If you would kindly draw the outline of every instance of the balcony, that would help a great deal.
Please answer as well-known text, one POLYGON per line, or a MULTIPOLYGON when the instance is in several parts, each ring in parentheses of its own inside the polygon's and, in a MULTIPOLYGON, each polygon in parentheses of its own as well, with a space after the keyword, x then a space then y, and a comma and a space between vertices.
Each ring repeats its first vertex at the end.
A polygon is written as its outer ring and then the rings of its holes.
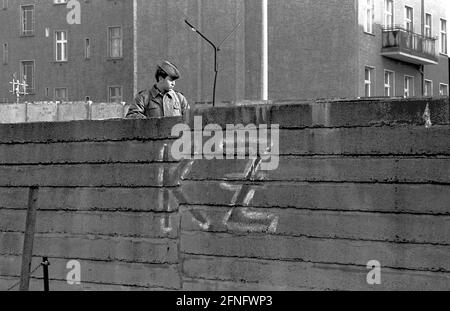
POLYGON ((383 28, 382 33, 382 46, 381 55, 406 62, 422 65, 434 65, 438 64, 438 59, 435 48, 436 38, 426 37, 407 30, 398 26, 394 26, 387 28, 383 28))

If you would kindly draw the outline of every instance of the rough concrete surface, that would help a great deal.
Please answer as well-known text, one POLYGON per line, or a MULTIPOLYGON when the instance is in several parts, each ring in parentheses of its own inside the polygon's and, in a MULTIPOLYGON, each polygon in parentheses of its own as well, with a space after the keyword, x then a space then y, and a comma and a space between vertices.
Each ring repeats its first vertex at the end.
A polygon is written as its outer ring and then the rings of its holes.
MULTIPOLYGON (((237 104, 233 107, 199 108, 184 118, 55 122, 0 125, 0 290, 7 290, 20 279, 20 268, 30 187, 37 187, 37 212, 32 268, 38 266, 43 256, 50 257, 50 290, 388 290, 450 290, 450 145, 449 98, 427 99, 328 100, 305 102, 274 102, 237 104), (184 122, 194 130, 195 116, 202 116, 202 127, 210 124, 279 125, 279 166, 274 170, 261 170, 262 158, 220 160, 192 159, 176 160, 169 151, 177 138, 171 136, 172 126, 184 122), (381 284, 372 285, 367 282, 368 262, 377 260, 381 267, 381 284), (80 263, 81 283, 70 285, 67 281, 71 268, 68 264, 73 259, 80 263), (428 103, 431 113, 432 128, 426 128, 422 116, 428 103)), ((32 275, 30 290, 42 290, 41 270, 32 275)), ((72 119, 86 111, 82 109, 67 118, 72 119)))

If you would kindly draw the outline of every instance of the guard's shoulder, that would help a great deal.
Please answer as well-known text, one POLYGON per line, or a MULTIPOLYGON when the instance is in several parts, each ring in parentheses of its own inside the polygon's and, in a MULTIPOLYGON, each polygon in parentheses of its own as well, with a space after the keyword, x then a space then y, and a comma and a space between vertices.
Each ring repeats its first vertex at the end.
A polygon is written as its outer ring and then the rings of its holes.
POLYGON ((143 91, 139 91, 135 97, 137 99, 144 99, 149 98, 149 94, 150 94, 149 90, 141 90, 143 91))
POLYGON ((138 92, 138 95, 147 95, 149 92, 149 90, 142 90, 138 92))
POLYGON ((184 98, 185 99, 186 98, 184 94, 182 92, 176 91, 175 92, 179 98, 184 98))

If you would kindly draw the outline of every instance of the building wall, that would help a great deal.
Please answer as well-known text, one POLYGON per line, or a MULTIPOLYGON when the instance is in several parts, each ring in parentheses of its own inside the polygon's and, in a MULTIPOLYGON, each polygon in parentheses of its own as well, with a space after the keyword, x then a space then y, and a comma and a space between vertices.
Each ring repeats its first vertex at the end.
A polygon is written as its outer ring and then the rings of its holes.
MULTIPOLYGON (((279 167, 265 172, 252 159, 176 160, 169 153, 175 138, 171 136, 172 127, 183 121, 195 128, 192 116, 186 120, 176 118, 90 122, 86 121, 0 125, 0 291, 12 287, 19 280, 27 211, 36 208, 36 221, 31 268, 39 267, 43 256, 49 257, 50 290, 305 290, 450 290, 450 283, 449 150, 449 101, 448 97, 440 99, 325 101, 292 104, 258 105, 198 110, 195 114, 210 124, 217 124, 224 128, 226 124, 279 124, 279 167), (70 259, 80 262, 81 285, 69 285, 66 280, 70 259), (367 284, 368 262, 377 260, 381 266, 381 285, 367 284), (428 104, 433 127, 425 128, 422 116, 428 104), (29 201, 30 186, 38 199, 33 206, 29 201)), ((39 269, 32 277, 31 290, 42 290, 42 275, 39 269)))
POLYGON ((447 42, 448 41, 450 30, 450 12, 446 11, 446 4, 448 7, 447 1, 429 1, 425 1, 425 13, 428 13, 432 15, 432 30, 433 36, 439 37, 436 43, 436 50, 439 54, 438 53, 439 61, 439 65, 433 66, 425 66, 425 79, 433 80, 433 96, 439 95, 439 84, 442 83, 449 85, 449 76, 448 63, 449 65, 448 55, 444 55, 440 53, 440 47, 441 43, 440 38, 440 18, 447 20, 447 42))
POLYGON ((219 72, 217 84, 217 100, 245 99, 245 73, 244 32, 248 23, 244 19, 245 4, 243 0, 231 1, 213 1, 197 0, 185 1, 173 0, 165 1, 151 0, 137 0, 137 27, 138 69, 137 73, 139 90, 150 87, 155 83, 154 74, 157 63, 164 59, 169 59, 180 68, 182 77, 177 83, 177 89, 183 92, 191 102, 203 102, 212 101, 214 73, 214 49, 184 23, 186 19, 218 46, 241 20, 242 23, 235 33, 222 45, 218 57, 218 66, 219 72))
POLYGON ((269 31, 270 35, 269 50, 269 95, 270 99, 299 98, 354 97, 356 80, 357 37, 355 28, 356 8, 354 1, 347 0, 343 1, 310 0, 306 1, 269 1, 269 31))
MULTIPOLYGON (((261 2, 256 0, 236 1, 199 1, 139 1, 138 41, 139 65, 138 81, 141 88, 152 82, 154 64, 158 59, 166 57, 173 59, 180 66, 186 78, 179 81, 179 86, 193 101, 211 101, 212 96, 213 66, 213 49, 201 39, 183 23, 186 17, 214 42, 218 43, 242 20, 242 24, 238 29, 224 44, 219 54, 219 71, 217 98, 223 101, 260 98, 261 90, 261 2), (165 22, 160 20, 161 16, 169 16, 165 22)), ((279 2, 269 0, 269 99, 334 97, 346 97, 354 95, 356 50, 348 48, 356 45, 354 21, 356 10, 353 1, 285 1, 279 2)))
MULTIPOLYGON (((156 64, 163 59, 170 59, 180 67, 182 75, 176 87, 185 94, 190 102, 212 102, 214 71, 213 49, 183 22, 187 19, 218 45, 240 21, 240 26, 222 45, 218 57, 217 101, 229 101, 260 98, 261 90, 261 0, 188 0, 81 1, 82 25, 68 25, 66 21, 67 9, 64 5, 53 5, 52 0, 38 1, 10 0, 9 9, 0 11, 1 24, 0 41, 9 43, 9 64, 0 66, 0 100, 15 101, 8 89, 12 73, 20 71, 19 60, 35 59, 36 94, 24 98, 29 101, 52 100, 54 87, 69 87, 69 101, 84 100, 87 95, 95 102, 107 101, 107 86, 123 85, 123 97, 126 102, 131 102, 136 91, 149 87, 153 84, 156 64), (19 38, 19 4, 36 4, 35 37, 19 38), (123 59, 114 61, 107 59, 107 26, 123 25, 123 59), (69 31, 69 61, 65 63, 54 63, 53 32, 59 28, 69 31), (92 42, 92 60, 84 60, 84 40, 88 36, 92 42), (45 38, 44 31, 47 26, 50 30, 50 38, 45 38), (49 87, 49 96, 45 95, 49 87)), ((364 1, 351 0, 339 1, 301 1, 288 0, 284 1, 269 1, 269 99, 352 97, 364 96, 364 65, 373 66, 376 70, 376 96, 384 95, 383 69, 396 71, 395 95, 403 96, 403 76, 407 74, 415 77, 415 94, 420 96, 421 80, 417 66, 380 56, 383 0, 375 0, 375 35, 365 34, 362 29, 364 1)), ((426 76, 434 81, 434 95, 438 94, 439 82, 448 82, 448 59, 441 54, 439 66, 426 66, 426 76)), ((414 6, 415 32, 421 32, 420 0, 395 0, 395 23, 403 23, 405 4, 414 6)), ((429 0, 425 2, 426 11, 433 14, 433 33, 438 34, 440 18, 443 13, 438 0, 429 0)))
POLYGON ((10 0, 8 10, 0 10, 1 25, 0 36, 1 43, 7 42, 9 46, 9 65, 1 65, 0 86, 0 99, 7 98, 10 103, 15 100, 8 91, 7 87, 13 73, 20 73, 20 60, 35 60, 35 94, 27 96, 22 100, 35 101, 54 100, 53 88, 58 87, 68 87, 68 100, 73 101, 84 100, 86 96, 95 101, 107 101, 107 86, 123 85, 123 96, 125 101, 131 100, 133 96, 133 36, 132 3, 128 1, 80 1, 81 7, 81 25, 69 25, 66 20, 68 10, 65 5, 54 5, 52 0, 39 1, 21 0, 10 0), (113 61, 107 59, 107 26, 122 26, 123 36, 123 59, 113 61), (20 37, 20 5, 35 4, 35 34, 31 37, 20 37), (66 30, 68 34, 68 61, 64 63, 55 62, 54 34, 55 30, 66 30), (91 60, 85 60, 84 52, 84 38, 91 38, 91 60), (45 37, 45 30, 48 26, 51 36, 45 37), (49 87, 49 97, 45 92, 49 87))
MULTIPOLYGON (((414 76, 414 96, 422 96, 422 78, 419 65, 399 61, 382 56, 380 54, 382 46, 382 38, 381 31, 384 24, 384 0, 374 0, 374 34, 369 34, 364 32, 364 23, 365 5, 366 1, 359 1, 359 28, 358 32, 359 40, 358 92, 358 96, 364 96, 364 70, 365 66, 375 67, 375 92, 374 96, 384 96, 384 70, 395 71, 395 96, 404 96, 404 75, 414 76)), ((394 0, 394 24, 404 26, 405 22, 405 6, 409 6, 413 8, 414 21, 414 33, 422 34, 421 0, 394 0)), ((443 55, 439 55, 439 65, 425 65, 425 79, 433 79, 433 95, 438 95, 440 82, 448 83, 449 79, 448 68, 448 58, 443 55)), ((446 18, 445 4, 441 1, 437 0, 425 0, 425 13, 431 13, 433 17, 432 33, 434 37, 439 35, 439 18, 446 18)), ((439 39, 436 42, 436 48, 439 48, 439 39)))

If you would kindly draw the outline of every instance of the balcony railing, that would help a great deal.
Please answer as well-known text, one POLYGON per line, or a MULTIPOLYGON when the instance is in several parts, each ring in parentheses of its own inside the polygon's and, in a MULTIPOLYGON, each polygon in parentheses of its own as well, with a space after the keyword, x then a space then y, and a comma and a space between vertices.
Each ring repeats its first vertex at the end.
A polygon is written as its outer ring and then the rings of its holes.
POLYGON ((392 27, 383 28, 382 33, 382 48, 381 55, 399 60, 412 63, 425 65, 430 64, 438 64, 438 59, 436 51, 436 38, 427 37, 410 31, 398 26, 390 26, 392 27))

